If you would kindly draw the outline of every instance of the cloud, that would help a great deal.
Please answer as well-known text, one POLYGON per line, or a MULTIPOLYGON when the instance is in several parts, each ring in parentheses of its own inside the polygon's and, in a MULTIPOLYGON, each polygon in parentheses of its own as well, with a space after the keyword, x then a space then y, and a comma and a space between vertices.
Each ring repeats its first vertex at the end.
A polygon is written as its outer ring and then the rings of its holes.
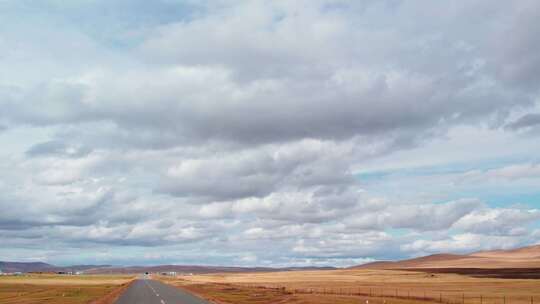
POLYGON ((519 164, 521 165, 516 165, 504 167, 499 169, 489 170, 486 174, 491 177, 498 178, 502 178, 509 179, 513 180, 523 178, 535 178, 540 176, 540 164, 519 164))
POLYGON ((527 163, 523 164, 515 164, 487 170, 479 170, 467 171, 457 178, 458 181, 463 183, 474 182, 480 182, 504 180, 509 181, 518 181, 522 179, 535 179, 540 177, 540 165, 535 163, 527 163))
POLYGON ((503 249, 509 249, 520 245, 520 241, 517 239, 510 236, 488 236, 480 234, 466 233, 451 236, 445 239, 439 240, 429 240, 421 239, 404 245, 400 248, 405 251, 425 253, 456 252, 465 253, 482 250, 503 249))
POLYGON ((263 197, 280 189, 298 189, 314 187, 321 185, 340 187, 346 187, 354 182, 344 163, 344 158, 349 157, 350 145, 337 145, 331 142, 325 142, 314 140, 305 140, 291 144, 267 147, 226 153, 221 155, 212 155, 206 158, 185 159, 179 164, 169 167, 163 176, 161 190, 177 196, 198 196, 209 197, 215 200, 226 200, 253 197, 263 197))
MULTIPOLYGON (((428 130, 505 112, 516 106, 531 104, 534 100, 521 90, 509 89, 485 68, 476 65, 477 58, 492 56, 480 41, 476 52, 464 50, 461 46, 446 47, 447 43, 433 42, 428 39, 437 34, 440 40, 453 40, 455 33, 451 31, 439 33, 426 30, 413 34, 399 32, 397 28, 385 29, 375 21, 383 11, 366 12, 366 18, 374 23, 375 30, 355 23, 356 19, 345 10, 326 10, 323 2, 306 3, 301 11, 297 5, 254 2, 249 4, 228 6, 218 13, 211 10, 208 14, 192 20, 158 26, 140 46, 153 64, 136 64, 137 54, 127 69, 103 66, 66 77, 56 78, 24 92, 7 104, 14 109, 9 118, 19 123, 44 124, 81 124, 87 122, 110 122, 122 132, 150 135, 175 146, 196 142, 221 141, 245 144, 272 143, 308 138, 344 140, 357 136, 391 134, 402 141, 413 133, 423 137, 428 130), (441 61, 434 54, 440 51, 453 59, 461 58, 462 69, 457 71, 453 60, 441 61), (419 51, 427 51, 429 56, 410 56, 419 51), (369 52, 371 48, 382 52, 369 52), (220 31, 212 31, 219 25, 220 31)), ((405 5, 397 10, 400 18, 411 12, 411 7, 405 5)), ((486 32, 492 31, 490 24, 481 23, 479 28, 486 32)), ((474 37, 463 37, 471 40, 463 43, 475 43, 474 37)))
POLYGON ((361 212, 356 216, 352 216, 347 219, 347 226, 359 229, 383 229, 390 228, 399 229, 403 228, 421 231, 440 230, 448 229, 457 221, 471 212, 484 205, 478 200, 463 199, 463 200, 444 203, 442 204, 405 204, 386 202, 380 209, 369 212, 361 212))
POLYGON ((539 31, 535 25, 540 15, 537 9, 539 4, 534 1, 525 1, 510 8, 511 12, 502 21, 504 25, 502 33, 507 38, 504 43, 496 43, 500 40, 499 36, 493 38, 493 43, 501 47, 496 49, 494 58, 496 65, 498 74, 501 79, 510 82, 514 85, 530 88, 532 92, 538 92, 538 88, 535 84, 540 80, 538 77, 540 69, 540 56, 531 50, 540 46, 539 31))
MULTIPOLYGON (((439 3, 307 0, 270 2, 185 1, 61 3, 46 0, 30 11, 28 1, 1 2, 0 63, 7 72, 0 75, 0 242, 27 259, 42 257, 82 262, 95 259, 121 264, 141 263, 201 263, 257 265, 344 265, 383 258, 396 258, 428 252, 520 245, 534 239, 537 210, 510 204, 530 205, 538 191, 537 143, 519 136, 519 130, 536 126, 535 106, 538 102, 537 2, 479 1, 439 3)), ((0 247, 1 256, 18 256, 0 247)))
POLYGON ((507 125, 507 129, 508 128, 512 130, 517 130, 530 127, 533 127, 539 124, 540 124, 540 114, 534 113, 524 115, 515 121, 507 125))
POLYGON ((528 234, 527 225, 540 220, 540 210, 534 209, 527 210, 513 209, 486 209, 482 210, 476 210, 464 216, 454 223, 453 227, 465 231, 485 235, 498 235, 507 236, 518 235, 520 236, 528 234))
POLYGON ((49 142, 40 143, 33 146, 25 153, 30 157, 47 156, 55 156, 76 157, 80 157, 88 155, 92 151, 88 148, 84 147, 75 147, 66 145, 64 142, 56 141, 47 141, 49 142))

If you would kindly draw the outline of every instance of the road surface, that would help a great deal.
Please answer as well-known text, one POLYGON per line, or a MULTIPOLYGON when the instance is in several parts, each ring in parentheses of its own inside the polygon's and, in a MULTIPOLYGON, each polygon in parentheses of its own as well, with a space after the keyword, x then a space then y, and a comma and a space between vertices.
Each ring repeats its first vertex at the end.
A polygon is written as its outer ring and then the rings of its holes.
POLYGON ((144 279, 137 279, 120 297, 116 302, 116 304, 210 304, 210 303, 177 288, 154 280, 144 279))

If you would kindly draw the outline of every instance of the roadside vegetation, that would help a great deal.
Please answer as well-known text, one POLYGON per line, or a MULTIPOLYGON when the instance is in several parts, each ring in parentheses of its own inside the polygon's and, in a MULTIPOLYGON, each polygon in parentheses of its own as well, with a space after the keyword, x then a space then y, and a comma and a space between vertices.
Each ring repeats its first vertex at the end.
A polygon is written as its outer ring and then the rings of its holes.
POLYGON ((56 275, 23 275, 19 276, 4 276, 0 277, 0 303, 5 304, 36 304, 40 303, 61 304, 73 304, 86 303, 105 304, 112 303, 134 277, 130 276, 104 276, 84 275, 78 276, 56 275))
POLYGON ((174 278, 159 278, 165 282, 188 290, 215 303, 233 303, 237 304, 250 303, 266 304, 277 303, 347 304, 352 303, 381 304, 410 304, 433 303, 458 304, 540 304, 540 279, 518 279, 480 278, 457 274, 383 270, 337 270, 335 271, 305 271, 262 273, 220 274, 185 276, 174 278))

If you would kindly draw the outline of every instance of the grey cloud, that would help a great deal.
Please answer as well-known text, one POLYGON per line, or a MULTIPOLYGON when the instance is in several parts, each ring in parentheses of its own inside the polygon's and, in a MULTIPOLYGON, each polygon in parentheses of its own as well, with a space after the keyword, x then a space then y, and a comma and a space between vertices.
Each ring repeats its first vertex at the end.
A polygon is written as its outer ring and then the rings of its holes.
POLYGON ((518 235, 522 236, 527 234, 528 225, 540 220, 540 210, 532 209, 533 210, 519 209, 490 209, 486 210, 477 210, 463 217, 453 225, 453 227, 467 232, 486 235, 494 235, 507 236, 518 235))
POLYGON ((87 147, 75 146, 71 146, 63 142, 57 141, 49 141, 34 145, 27 150, 26 154, 31 157, 48 156, 53 156, 76 157, 80 157, 88 155, 91 151, 91 149, 87 147))
POLYGON ((227 202, 206 204, 200 207, 199 214, 202 218, 239 218, 250 219, 260 221, 260 224, 267 228, 277 227, 286 223, 326 223, 338 220, 345 216, 357 211, 359 201, 354 192, 354 188, 350 187, 343 189, 329 189, 322 191, 323 185, 309 189, 285 191, 287 190, 276 191, 264 197, 251 197, 227 202))
POLYGON ((533 127, 539 125, 540 125, 540 114, 534 113, 530 113, 521 117, 515 121, 510 123, 506 127, 512 130, 519 130, 524 128, 533 127))
POLYGON ((322 185, 340 187, 351 185, 355 182, 344 164, 350 153, 347 147, 311 140, 283 146, 272 146, 261 149, 250 150, 198 159, 184 159, 180 164, 171 166, 166 172, 160 190, 178 196, 200 196, 222 201, 250 197, 263 197, 280 189, 295 188, 299 189, 322 185))
POLYGON ((67 243, 73 246, 86 246, 89 244, 105 244, 119 246, 153 246, 196 242, 216 234, 215 227, 200 227, 189 225, 175 225, 166 229, 158 227, 160 223, 148 222, 131 225, 119 223, 113 224, 109 224, 105 222, 97 222, 90 225, 78 226, 66 225, 46 226, 32 227, 25 230, 0 230, 3 237, 9 237, 5 245, 9 245, 26 240, 40 239, 55 242, 67 243))
POLYGON ((402 228, 411 229, 419 231, 428 231, 449 229, 455 223, 478 208, 483 207, 482 203, 476 200, 465 200, 454 201, 441 204, 404 204, 387 202, 382 209, 372 212, 365 212, 348 218, 346 223, 350 228, 365 229, 382 229, 391 228, 398 229, 402 228))
POLYGON ((474 200, 462 200, 439 205, 425 206, 416 206, 412 207, 406 206, 402 206, 392 213, 391 226, 399 228, 409 228, 425 230, 432 230, 445 229, 451 226, 456 221, 473 210, 483 205, 481 202, 474 200))
MULTIPOLYGON (((8 18, 0 32, 0 63, 8 73, 0 74, 0 145, 8 147, 0 152, 0 242, 28 254, 23 248, 40 252, 44 242, 60 249, 72 248, 69 255, 77 258, 76 248, 108 248, 114 262, 127 254, 136 262, 145 259, 133 256, 163 251, 163 259, 151 257, 146 261, 241 262, 269 265, 293 263, 350 263, 368 258, 394 257, 438 250, 465 250, 480 246, 482 234, 498 244, 518 244, 528 236, 521 225, 511 225, 512 221, 533 222, 538 214, 489 208, 478 200, 460 200, 437 204, 432 201, 447 201, 464 193, 449 193, 453 187, 486 182, 480 179, 466 179, 459 185, 455 178, 402 176, 394 183, 385 180, 377 187, 354 174, 373 160, 392 161, 391 154, 430 143, 443 147, 448 130, 498 125, 517 109, 525 115, 506 127, 516 130, 537 124, 537 114, 527 113, 537 98, 537 2, 479 1, 434 3, 371 1, 343 2, 307 0, 188 3, 190 10, 184 14, 172 11, 173 1, 131 4, 107 33, 87 27, 89 20, 108 20, 112 17, 91 15, 105 6, 123 7, 128 3, 42 4, 50 13, 18 21, 8 18), (407 235, 392 234, 393 229, 407 230, 407 235), (272 249, 260 244, 272 239, 272 249), (450 230, 463 229, 464 235, 457 235, 450 230), (426 238, 415 243, 420 233, 426 238)), ((539 166, 520 166, 509 170, 483 172, 533 184, 539 166)), ((398 169, 432 156, 419 149, 411 159, 398 157, 398 169)))
POLYGON ((389 252, 395 250, 396 243, 393 243, 393 238, 387 234, 382 232, 374 232, 352 233, 345 234, 337 232, 325 231, 325 235, 331 236, 327 238, 313 238, 311 239, 303 238, 297 241, 292 248, 293 253, 300 257, 327 258, 337 258, 344 259, 358 257, 370 257, 377 254, 385 247, 389 252))
POLYGON ((314 192, 312 196, 306 191, 301 195, 295 195, 292 193, 284 193, 281 195, 273 195, 263 199, 267 202, 274 205, 274 208, 269 210, 262 210, 256 213, 259 218, 301 223, 305 222, 312 223, 323 223, 337 220, 354 211, 355 207, 358 202, 357 198, 349 190, 325 195, 318 195, 314 192))
POLYGON ((461 174, 455 179, 457 183, 463 184, 467 184, 481 182, 490 182, 488 181, 496 182, 504 179, 507 182, 518 182, 521 180, 533 180, 540 177, 540 165, 537 163, 519 163, 517 164, 513 164, 487 170, 479 170, 469 171, 461 174))
POLYGON ((539 93, 538 83, 540 82, 540 55, 535 50, 540 49, 540 30, 537 25, 537 21, 540 17, 538 2, 527 0, 514 5, 510 9, 510 13, 500 21, 504 23, 502 35, 492 37, 492 45, 495 52, 494 63, 500 77, 518 87, 524 87, 534 92, 539 93))
MULTIPOLYGON (((166 49, 177 58, 172 66, 150 66, 135 64, 127 73, 121 69, 105 69, 92 78, 80 75, 40 86, 12 105, 14 109, 11 118, 24 123, 47 124, 80 124, 84 122, 109 122, 128 134, 148 134, 146 138, 168 143, 161 146, 175 146, 212 141, 241 143, 245 145, 289 141, 307 138, 344 140, 356 136, 375 136, 392 133, 396 134, 413 132, 423 136, 432 129, 462 122, 472 122, 495 113, 504 113, 518 105, 528 105, 533 102, 527 92, 499 83, 494 87, 481 86, 483 79, 495 77, 480 67, 475 68, 476 57, 491 56, 486 49, 479 48, 478 53, 464 52, 460 47, 448 48, 444 42, 419 39, 412 35, 403 37, 397 28, 371 32, 364 28, 352 31, 355 18, 345 13, 327 12, 321 9, 322 4, 313 4, 297 15, 291 13, 296 7, 285 5, 263 5, 258 3, 244 6, 235 5, 222 14, 165 26, 159 30, 159 43, 150 37, 144 42, 158 50, 147 55, 153 60, 161 57, 159 50, 166 49), (399 52, 406 47, 422 52, 426 43, 430 54, 438 49, 456 53, 445 62, 429 56, 415 56, 413 61, 403 60, 399 52), (290 57, 276 72, 252 75, 241 81, 235 75, 243 70, 245 64, 260 68, 280 66, 279 59, 290 57), (266 45, 246 38, 241 46, 220 43, 249 29, 254 37, 270 36, 266 45), (370 48, 385 49, 384 60, 372 60, 381 54, 366 52, 365 39, 371 42, 370 48), (223 28, 222 36, 201 35, 216 24, 223 28), (275 23, 272 11, 285 11, 285 18, 275 24, 276 29, 268 30, 275 23), (259 21, 246 18, 246 13, 252 11, 266 16, 259 21), (395 49, 388 46, 389 37, 401 37, 395 41, 405 41, 395 49), (297 25, 309 33, 301 35, 292 30, 297 25), (182 52, 190 52, 201 59, 184 58, 182 52), (463 69, 455 69, 456 61, 461 57, 463 69), (243 23, 261 22, 255 28, 243 23), (234 54, 238 58, 226 59, 227 54, 234 54), (190 37, 199 43, 186 43, 190 37), (387 63, 388 58, 395 58, 395 62, 387 63), (41 101, 37 110, 35 100, 41 101), (318 16, 318 23, 310 22, 318 16), (202 50, 220 50, 206 53, 202 50), (329 62, 319 65, 313 63, 329 62)), ((440 35, 442 40, 455 38, 453 32, 427 32, 425 36, 440 35)), ((489 32, 490 23, 481 23, 479 32, 489 32)), ((400 14, 410 14, 411 7, 398 7, 400 14)))
POLYGON ((402 251, 416 252, 422 254, 426 254, 444 252, 450 252, 469 253, 482 250, 507 249, 515 248, 520 245, 527 244, 527 237, 522 238, 518 238, 507 236, 488 236, 480 234, 466 233, 443 237, 440 239, 431 240, 425 239, 417 239, 401 246, 402 251))
POLYGON ((3 211, 0 215, 0 225, 6 229, 11 227, 13 229, 28 228, 38 226, 72 225, 79 226, 84 226, 92 223, 96 221, 95 213, 112 195, 108 192, 99 191, 96 193, 74 193, 63 198, 55 196, 45 192, 22 196, 0 196, 0 206, 3 211), (10 205, 17 205, 17 208, 10 207, 10 205), (44 202, 42 200, 49 200, 44 202))

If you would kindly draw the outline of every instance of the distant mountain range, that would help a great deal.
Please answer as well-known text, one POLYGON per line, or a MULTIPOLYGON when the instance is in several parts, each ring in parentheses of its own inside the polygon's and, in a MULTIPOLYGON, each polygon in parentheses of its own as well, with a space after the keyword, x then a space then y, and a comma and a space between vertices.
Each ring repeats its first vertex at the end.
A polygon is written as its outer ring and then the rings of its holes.
POLYGON ((482 251, 466 255, 448 254, 437 254, 416 258, 398 261, 379 261, 351 267, 357 269, 415 269, 430 268, 434 269, 449 268, 473 268, 490 269, 513 268, 540 268, 540 244, 532 246, 509 250, 504 250, 482 251))
MULTIPOLYGON (((450 254, 438 254, 398 261, 379 261, 356 266, 349 268, 356 269, 473 269, 540 269, 540 245, 532 246, 509 250, 503 250, 481 251, 466 255, 450 254)), ((115 267, 108 265, 77 265, 65 267, 61 267, 41 262, 0 262, 0 270, 4 272, 54 272, 83 271, 90 274, 106 274, 110 273, 121 274, 127 274, 165 272, 190 273, 196 274, 219 273, 258 272, 270 272, 304 270, 327 270, 338 269, 333 267, 298 267, 278 268, 256 267, 230 267, 212 266, 178 265, 137 266, 115 267)))
POLYGON ((3 272, 19 272, 38 271, 42 269, 45 269, 53 267, 52 265, 46 263, 38 262, 28 262, 30 263, 22 262, 4 262, 0 261, 0 270, 3 272))
POLYGON ((0 261, 0 271, 7 273, 21 272, 25 273, 26 272, 69 272, 84 271, 95 268, 99 268, 110 267, 109 265, 75 265, 66 267, 62 267, 49 264, 41 262, 10 262, 0 261))
POLYGON ((234 273, 257 272, 277 272, 282 271, 305 270, 326 270, 337 269, 333 267, 300 267, 278 268, 256 267, 233 267, 211 266, 181 265, 159 265, 155 266, 142 266, 120 267, 99 268, 91 269, 85 273, 97 274, 114 273, 126 274, 150 272, 148 273, 165 272, 174 272, 188 274, 188 273, 197 274, 220 273, 234 273))
POLYGON ((251 272, 271 272, 282 271, 305 270, 324 270, 337 269, 332 267, 300 267, 278 268, 252 267, 230 267, 208 266, 178 265, 137 266, 119 267, 113 267, 109 265, 78 265, 62 267, 57 266, 41 262, 4 262, 0 261, 0 270, 7 273, 22 272, 72 272, 83 271, 89 274, 107 274, 111 273, 118 274, 134 274, 147 272, 151 273, 160 272, 166 272, 189 273, 197 274, 216 273, 251 272))

